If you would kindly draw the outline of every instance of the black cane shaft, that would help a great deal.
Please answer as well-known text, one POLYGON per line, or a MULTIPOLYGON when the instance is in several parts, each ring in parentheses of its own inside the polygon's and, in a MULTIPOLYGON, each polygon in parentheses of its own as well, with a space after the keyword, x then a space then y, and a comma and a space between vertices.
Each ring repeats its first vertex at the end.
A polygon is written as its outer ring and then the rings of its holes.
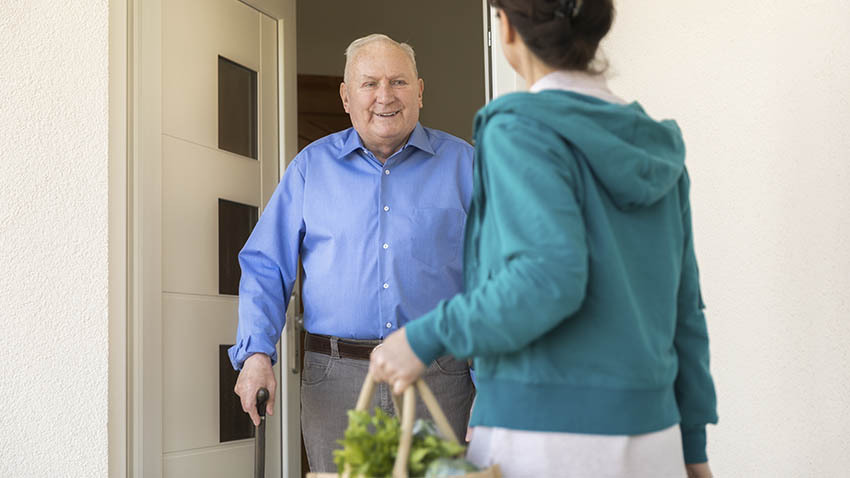
POLYGON ((265 474, 265 443, 266 405, 269 395, 267 389, 261 387, 257 394, 257 410, 260 416, 260 423, 256 428, 255 443, 254 478, 264 478, 265 474))

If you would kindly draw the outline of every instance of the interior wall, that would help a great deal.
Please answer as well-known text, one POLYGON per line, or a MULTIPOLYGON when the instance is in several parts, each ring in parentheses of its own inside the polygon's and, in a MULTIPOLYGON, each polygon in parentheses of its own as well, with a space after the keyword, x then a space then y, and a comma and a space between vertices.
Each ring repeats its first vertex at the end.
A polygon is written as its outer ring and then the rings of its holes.
POLYGON ((424 107, 421 111, 420 122, 425 126, 443 130, 470 141, 474 114, 485 103, 482 5, 480 1, 436 0, 423 1, 403 0, 372 0, 361 2, 342 0, 300 0, 297 4, 298 32, 298 74, 307 74, 342 76, 345 62, 344 52, 349 43, 355 39, 373 33, 384 33, 397 41, 409 43, 415 49, 418 70, 425 83, 424 107))
POLYGON ((850 392, 850 197, 850 37, 850 3, 842 0, 796 3, 770 2, 690 2, 659 0, 652 2, 617 2, 618 16, 606 48, 611 65, 611 89, 627 99, 639 99, 652 116, 676 118, 683 130, 688 150, 697 256, 700 264, 721 422, 708 430, 710 462, 717 476, 780 477, 844 476, 850 468, 850 408, 847 403, 850 392))
POLYGON ((0 3, 0 172, 0 361, 3 365, 0 394, 0 477, 94 477, 107 475, 108 449, 107 437, 108 301, 108 19, 108 1, 72 1, 61 4, 47 0, 0 3))

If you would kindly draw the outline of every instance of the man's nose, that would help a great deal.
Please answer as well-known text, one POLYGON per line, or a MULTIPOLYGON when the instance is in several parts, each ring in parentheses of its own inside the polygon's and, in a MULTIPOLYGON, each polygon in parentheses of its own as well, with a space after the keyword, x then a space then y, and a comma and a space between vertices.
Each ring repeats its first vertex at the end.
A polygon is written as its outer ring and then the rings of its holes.
POLYGON ((391 86, 388 82, 381 82, 378 87, 377 96, 377 100, 381 103, 391 103, 394 99, 394 93, 391 86))

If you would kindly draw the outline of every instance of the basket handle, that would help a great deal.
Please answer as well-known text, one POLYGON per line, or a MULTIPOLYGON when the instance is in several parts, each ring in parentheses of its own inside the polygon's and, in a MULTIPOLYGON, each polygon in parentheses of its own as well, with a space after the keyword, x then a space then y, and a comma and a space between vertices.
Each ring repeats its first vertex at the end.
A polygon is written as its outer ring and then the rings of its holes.
MULTIPOLYGON (((399 448, 393 468, 393 478, 407 478, 407 464, 412 443, 413 427, 415 419, 415 403, 416 391, 417 389, 426 407, 434 420, 438 430, 449 440, 455 443, 459 442, 443 411, 432 392, 425 382, 420 378, 404 392, 401 413, 401 434, 399 448)), ((371 373, 367 373, 355 409, 359 411, 366 411, 374 393, 375 382, 371 373)), ((343 475, 344 478, 350 477, 350 467, 347 465, 343 475)), ((397 414, 400 409, 396 408, 397 414)))

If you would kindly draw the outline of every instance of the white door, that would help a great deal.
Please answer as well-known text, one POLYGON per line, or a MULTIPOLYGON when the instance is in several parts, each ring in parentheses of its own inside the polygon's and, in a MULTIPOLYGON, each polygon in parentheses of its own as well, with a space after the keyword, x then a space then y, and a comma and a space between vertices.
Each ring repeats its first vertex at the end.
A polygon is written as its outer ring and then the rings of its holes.
MULTIPOLYGON (((222 390, 222 370, 228 366, 220 354, 234 340, 237 321, 237 297, 233 288, 235 256, 279 179, 278 124, 278 48, 277 21, 236 0, 162 0, 162 176, 162 468, 164 477, 253 477, 254 441, 246 435, 247 416, 223 419, 221 409, 232 390, 222 390)), ((267 447, 266 476, 280 476, 280 420, 269 420, 266 433, 267 447)))

